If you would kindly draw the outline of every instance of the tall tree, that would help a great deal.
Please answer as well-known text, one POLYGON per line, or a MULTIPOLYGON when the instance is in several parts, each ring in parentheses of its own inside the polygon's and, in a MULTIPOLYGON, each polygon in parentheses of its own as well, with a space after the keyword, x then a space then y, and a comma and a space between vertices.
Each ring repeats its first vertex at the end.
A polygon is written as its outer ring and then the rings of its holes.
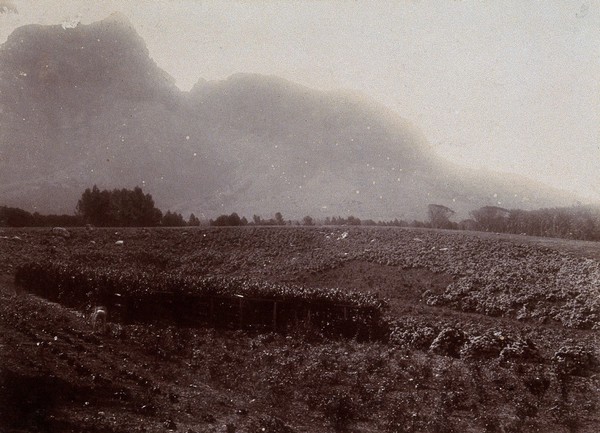
POLYGON ((240 218, 238 214, 235 212, 229 215, 221 215, 214 220, 210 220, 209 223, 212 226, 240 226, 248 224, 246 217, 240 218))
POLYGON ((285 225, 285 221, 283 218, 282 214, 279 212, 278 211, 275 215, 275 224, 278 225, 285 225))
POLYGON ((471 212, 471 216, 477 223, 480 230, 499 232, 506 231, 510 213, 510 210, 496 206, 485 206, 471 212))
POLYGON ((175 212, 170 212, 169 209, 162 218, 161 223, 163 226, 170 227, 181 227, 187 225, 182 215, 175 212))
POLYGON ((450 218, 455 212, 455 211, 445 206, 437 204, 428 204, 428 217, 432 228, 452 228, 452 223, 450 222, 450 218))
POLYGON ((191 212, 187 225, 190 226, 200 226, 200 220, 192 213, 191 212))
POLYGON ((100 191, 95 184, 92 189, 86 189, 77 204, 76 211, 78 216, 82 217, 86 223, 90 223, 99 226, 156 226, 161 222, 162 212, 156 208, 153 200, 150 194, 144 194, 141 188, 137 187, 132 190, 122 189, 120 190, 116 189, 112 191, 104 190, 100 191))
POLYGON ((308 215, 303 218, 303 225, 307 226, 311 226, 314 225, 314 221, 312 217, 308 215))

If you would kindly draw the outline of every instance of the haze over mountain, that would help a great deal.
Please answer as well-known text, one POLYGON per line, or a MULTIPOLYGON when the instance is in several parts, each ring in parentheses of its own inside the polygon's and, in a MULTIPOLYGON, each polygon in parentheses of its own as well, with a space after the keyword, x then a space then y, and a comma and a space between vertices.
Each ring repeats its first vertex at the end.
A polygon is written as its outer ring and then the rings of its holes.
POLYGON ((18 28, 0 48, 0 203, 45 213, 72 212, 83 190, 96 184, 101 188, 131 188, 138 185, 152 195, 160 208, 210 217, 235 211, 243 215, 271 215, 279 210, 285 217, 353 215, 363 218, 424 218, 428 203, 444 204, 466 217, 468 211, 484 205, 526 208, 573 204, 572 196, 520 178, 463 169, 448 163, 435 155, 421 132, 389 110, 361 96, 342 92, 320 92, 271 76, 239 74, 218 82, 199 81, 190 92, 181 92, 170 77, 153 62, 144 43, 124 16, 114 15, 100 22, 71 28, 32 25, 18 28))

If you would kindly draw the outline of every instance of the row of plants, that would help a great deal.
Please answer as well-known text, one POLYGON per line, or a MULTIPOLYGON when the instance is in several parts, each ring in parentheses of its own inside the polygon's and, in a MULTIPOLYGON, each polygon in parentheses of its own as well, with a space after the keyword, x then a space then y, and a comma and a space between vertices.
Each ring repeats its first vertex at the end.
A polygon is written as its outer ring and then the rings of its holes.
MULTIPOLYGON (((535 245, 497 239, 485 239, 461 234, 387 228, 338 228, 328 227, 270 228, 250 227, 237 229, 208 228, 180 230, 153 229, 74 231, 70 239, 54 242, 50 234, 44 232, 17 234, 23 240, 4 239, 3 269, 32 260, 45 260, 49 253, 55 260, 79 263, 83 266, 110 268, 107 272, 133 273, 137 275, 176 274, 178 279, 191 277, 195 283, 197 278, 209 275, 224 275, 237 277, 245 281, 260 281, 252 285, 294 282, 293 293, 311 290, 298 283, 307 274, 315 275, 358 262, 367 262, 397 268, 399 272, 406 269, 425 269, 430 272, 451 276, 454 280, 443 293, 425 293, 422 300, 429 305, 490 316, 514 318, 526 322, 557 322, 568 328, 598 329, 600 317, 600 265, 598 261, 535 245), (121 247, 115 246, 117 239, 125 242, 121 247)), ((343 296, 347 289, 334 289, 339 295, 328 291, 326 298, 343 296)), ((252 287, 251 291, 265 292, 260 288, 252 287)))
MULTIPOLYGON (((271 283, 267 281, 252 281, 238 277, 211 276, 199 277, 186 276, 176 272, 149 273, 90 267, 75 263, 55 262, 36 263, 31 262, 17 268, 15 282, 30 291, 59 302, 81 308, 97 303, 113 306, 115 302, 134 304, 138 307, 148 301, 157 312, 161 309, 173 309, 175 314, 190 313, 181 306, 193 306, 194 300, 203 297, 223 297, 233 300, 258 298, 283 302, 280 311, 287 317, 303 310, 302 320, 306 322, 306 310, 312 308, 314 315, 314 324, 320 327, 325 326, 330 330, 337 326, 341 329, 357 322, 362 325, 361 332, 368 331, 368 337, 388 342, 393 346, 414 350, 428 351, 439 355, 468 359, 495 358, 506 361, 520 361, 539 362, 542 358, 537 347, 532 341, 517 334, 499 330, 469 333, 449 323, 423 323, 413 318, 401 318, 385 315, 386 303, 374 294, 337 289, 315 288, 271 283), (336 320, 336 314, 341 317, 341 309, 332 314, 333 308, 342 305, 350 307, 346 321, 336 320)), ((272 309, 247 310, 247 317, 256 314, 271 317, 272 309)), ((581 363, 591 363, 594 358, 592 351, 576 355, 582 359, 581 363)), ((218 303, 221 313, 235 307, 235 302, 218 303)), ((353 328, 354 336, 359 328, 353 328)))
POLYGON ((65 305, 84 310, 93 305, 104 305, 108 307, 113 320, 129 323, 141 322, 166 323, 187 326, 206 324, 211 326, 292 332, 307 325, 327 334, 365 339, 374 338, 380 327, 380 319, 386 306, 385 302, 373 294, 347 291, 334 288, 315 288, 271 283, 266 281, 252 281, 239 277, 211 276, 191 276, 176 272, 142 272, 86 266, 77 263, 51 262, 37 263, 31 262, 18 267, 15 274, 15 282, 29 291, 65 305))
POLYGON ((118 294, 140 296, 154 292, 195 295, 200 296, 240 296, 276 300, 284 302, 309 302, 322 306, 342 304, 357 308, 382 312, 386 305, 385 301, 373 293, 354 292, 339 288, 320 288, 271 283, 267 281, 254 281, 240 277, 212 276, 196 277, 186 275, 179 271, 152 273, 121 269, 99 268, 64 262, 50 262, 41 263, 35 262, 26 263, 18 267, 15 274, 15 282, 34 291, 41 290, 45 287, 56 287, 61 297, 88 293, 99 297, 118 294))

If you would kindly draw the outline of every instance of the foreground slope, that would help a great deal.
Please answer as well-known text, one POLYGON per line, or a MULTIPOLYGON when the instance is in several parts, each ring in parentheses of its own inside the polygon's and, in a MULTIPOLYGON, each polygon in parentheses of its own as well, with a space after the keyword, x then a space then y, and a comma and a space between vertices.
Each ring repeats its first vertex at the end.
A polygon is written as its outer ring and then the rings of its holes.
POLYGON ((60 26, 27 26, 17 29, 0 48, 0 198, 5 204, 45 212, 71 212, 84 188, 96 184, 102 188, 141 186, 153 195, 160 207, 210 216, 236 211, 249 216, 255 213, 268 215, 280 210, 289 217, 353 214, 363 218, 424 218, 428 203, 448 204, 462 216, 483 205, 526 208, 571 204, 572 198, 541 185, 505 176, 464 170, 450 165, 435 155, 421 132, 387 109, 360 96, 339 92, 320 92, 273 77, 239 74, 218 82, 201 81, 188 93, 176 89, 171 78, 153 62, 143 41, 124 17, 116 14, 100 22, 65 30, 60 26))
POLYGON ((600 395, 598 331, 598 287, 600 263, 586 253, 589 243, 570 242, 553 247, 542 246, 530 238, 508 238, 418 230, 315 227, 175 230, 74 230, 66 240, 45 230, 11 230, 1 233, 0 336, 3 350, 0 354, 0 427, 9 431, 192 431, 223 432, 228 424, 241 433, 362 431, 385 432, 502 431, 597 432, 600 422, 597 409, 600 395), (111 323, 108 334, 94 336, 85 315, 89 310, 75 311, 25 293, 11 281, 16 267, 31 260, 107 268, 116 274, 179 272, 187 276, 228 275, 266 282, 294 282, 308 287, 323 286, 378 292, 389 299, 388 321, 391 331, 387 338, 369 341, 329 338, 307 325, 276 334, 259 330, 200 327, 179 328, 168 322, 111 323))

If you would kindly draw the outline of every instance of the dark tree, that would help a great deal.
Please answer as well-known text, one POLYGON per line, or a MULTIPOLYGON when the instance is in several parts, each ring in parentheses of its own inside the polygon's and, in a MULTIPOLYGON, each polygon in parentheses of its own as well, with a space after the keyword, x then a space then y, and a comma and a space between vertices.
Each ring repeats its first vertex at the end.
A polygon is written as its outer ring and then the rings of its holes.
POLYGON ((189 218, 187 225, 190 226, 200 226, 200 220, 192 213, 189 218))
POLYGON ((278 211, 275 215, 275 225, 285 225, 285 221, 283 218, 282 214, 279 212, 278 211))
POLYGON ((210 220, 210 226, 240 226, 245 225, 248 223, 245 217, 241 219, 238 214, 235 212, 229 215, 221 215, 214 220, 210 220))
POLYGON ((442 228, 447 229, 452 227, 452 222, 451 224, 450 218, 455 212, 451 209, 445 206, 437 204, 428 204, 428 218, 432 228, 442 228))
POLYGON ((488 231, 501 232, 506 231, 510 210, 496 206, 485 206, 471 212, 471 216, 477 223, 480 230, 488 231))
POLYGON ((120 190, 116 189, 112 191, 104 190, 100 191, 96 185, 91 189, 86 189, 78 202, 76 207, 77 215, 81 217, 85 223, 90 223, 97 226, 156 226, 161 222, 162 216, 162 212, 155 207, 151 194, 144 195, 142 189, 137 187, 132 190, 122 189, 120 190))
POLYGON ((86 223, 88 223, 99 226, 109 225, 110 213, 110 193, 106 190, 101 192, 95 184, 91 190, 89 188, 85 190, 77 204, 76 213, 82 217, 86 223))
POLYGON ((358 218, 351 215, 341 224, 348 225, 361 225, 361 220, 358 218))
POLYGON ((13 227, 32 227, 75 226, 83 226, 83 221, 80 217, 73 215, 43 215, 37 212, 32 214, 22 209, 0 206, 0 226, 13 227))
POLYGON ((303 219, 303 225, 308 226, 312 226, 314 225, 314 221, 312 217, 310 216, 305 216, 303 219))
POLYGON ((34 219, 32 215, 28 212, 24 210, 19 208, 13 208, 4 206, 0 208, 0 226, 11 227, 24 227, 33 225, 34 219))
POLYGON ((182 215, 174 212, 173 213, 168 210, 164 216, 162 217, 161 224, 166 227, 182 227, 186 225, 186 223, 182 215))

